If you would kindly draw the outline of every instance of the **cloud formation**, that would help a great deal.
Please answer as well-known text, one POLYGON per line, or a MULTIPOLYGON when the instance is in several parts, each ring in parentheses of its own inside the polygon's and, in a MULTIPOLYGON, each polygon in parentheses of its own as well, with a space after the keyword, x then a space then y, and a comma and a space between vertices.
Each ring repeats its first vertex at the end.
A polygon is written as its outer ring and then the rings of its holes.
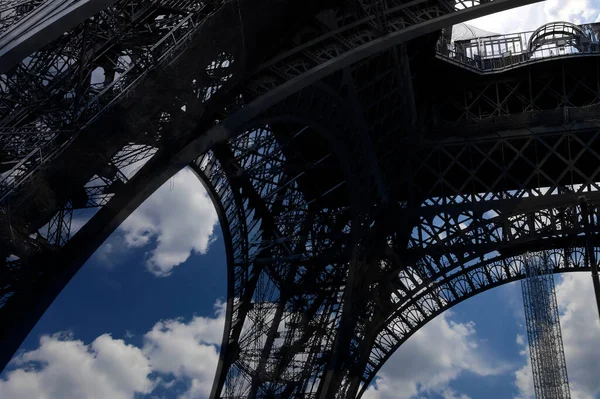
POLYGON ((593 398, 600 394, 600 364, 598 360, 600 356, 600 346, 598 346, 598 338, 600 334, 600 327, 591 278, 589 273, 569 273, 561 276, 561 280, 556 287, 557 301, 559 305, 561 326, 565 353, 572 396, 572 399, 593 398))
POLYGON ((149 271, 160 277, 168 276, 174 268, 187 260, 192 253, 204 254, 208 249, 215 226, 218 220, 215 209, 204 188, 194 173, 186 167, 162 186, 120 225, 120 230, 124 235, 125 244, 131 248, 156 245, 146 253, 146 265, 149 271))
POLYGON ((5 380, 0 380, 0 397, 4 399, 52 399, 56 398, 71 399, 79 398, 94 399, 112 398, 117 399, 131 399, 135 393, 150 393, 154 387, 154 382, 149 379, 151 368, 149 359, 137 348, 107 334, 101 335, 88 345, 65 334, 55 334, 50 336, 42 336, 38 349, 17 355, 12 362, 20 367, 8 373, 5 380))
POLYGON ((486 350, 479 345, 474 323, 456 323, 450 320, 451 312, 446 312, 433 320, 413 335, 390 359, 382 369, 376 383, 368 389, 364 396, 365 399, 408 399, 421 395, 435 393, 445 398, 452 399, 468 399, 468 397, 449 388, 449 383, 459 377, 461 373, 468 371, 481 376, 485 376, 501 374, 507 370, 507 365, 495 362, 491 356, 486 356, 486 350), (435 345, 430 344, 435 341, 435 345))
POLYGON ((600 2, 596 0, 547 0, 547 1, 532 4, 512 9, 507 11, 486 16, 466 22, 468 24, 490 31, 502 34, 520 32, 534 30, 547 22, 564 21, 572 22, 578 24, 596 22, 600 20, 600 2))
MULTIPOLYGON (((216 302, 214 317, 194 317, 190 320, 176 319, 158 321, 143 337, 143 345, 139 348, 104 333, 88 345, 64 333, 41 337, 39 349, 19 354, 11 364, 17 367, 0 380, 0 397, 4 399, 104 398, 109 397, 118 399, 133 398, 141 394, 152 395, 157 386, 177 395, 182 392, 172 391, 178 382, 183 382, 186 389, 179 398, 208 398, 218 360, 218 351, 222 336, 225 314, 225 304, 216 302)), ((436 393, 446 399, 470 399, 467 395, 453 390, 447 385, 466 370, 483 376, 501 373, 506 368, 501 364, 495 364, 479 344, 473 323, 456 323, 448 319, 451 313, 445 313, 432 321, 410 338, 383 369, 377 382, 365 395, 366 399, 408 398, 429 393, 436 393), (433 348, 431 342, 437 342, 433 348)))
POLYGON ((168 390, 175 384, 163 382, 173 378, 189 386, 180 398, 208 398, 218 359, 218 346, 221 342, 225 313, 225 305, 217 301, 215 317, 194 317, 187 322, 180 320, 161 320, 145 335, 142 349, 126 343, 121 339, 115 339, 108 334, 101 335, 90 344, 86 344, 65 333, 43 336, 37 349, 19 354, 10 363, 17 368, 4 374, 4 379, 0 379, 0 399, 106 399, 130 399, 140 394, 150 394, 158 385, 168 390))
POLYGON ((191 387, 182 398, 189 398, 208 397, 218 361, 218 354, 217 345, 221 344, 225 314, 225 304, 216 303, 217 317, 213 318, 195 317, 187 324, 180 320, 170 320, 158 322, 144 337, 143 352, 151 359, 155 371, 173 376, 177 378, 186 378, 190 380, 191 387))
POLYGON ((518 393, 515 399, 524 399, 533 398, 535 393, 534 390, 533 373, 532 375, 531 361, 528 349, 528 344, 525 337, 522 335, 518 334, 516 340, 517 344, 521 347, 520 354, 525 360, 525 364, 514 373, 515 378, 514 382, 518 390, 518 393))

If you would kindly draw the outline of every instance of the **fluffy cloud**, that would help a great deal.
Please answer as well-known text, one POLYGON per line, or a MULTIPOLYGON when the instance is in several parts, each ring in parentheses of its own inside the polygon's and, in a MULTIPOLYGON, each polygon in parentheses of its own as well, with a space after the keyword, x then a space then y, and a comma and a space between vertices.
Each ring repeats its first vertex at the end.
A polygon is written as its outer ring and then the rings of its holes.
POLYGON ((39 349, 18 355, 12 362, 20 367, 6 374, 5 380, 0 380, 0 396, 4 399, 26 399, 76 398, 97 399, 106 398, 123 399, 132 398, 135 393, 150 393, 154 387, 154 382, 148 378, 151 371, 150 362, 140 349, 113 338, 107 334, 101 335, 88 345, 63 334, 41 337, 39 349))
POLYGON ((515 398, 516 399, 526 399, 534 397, 534 385, 530 357, 525 336, 518 334, 516 342, 522 348, 519 354, 525 358, 525 364, 514 373, 515 377, 515 384, 519 392, 515 398))
POLYGON ((485 350, 479 346, 474 323, 456 323, 448 319, 452 313, 447 312, 439 316, 413 335, 390 359, 379 374, 379 380, 365 392, 365 399, 408 399, 420 394, 436 393, 447 399, 469 399, 466 395, 458 393, 449 388, 448 384, 455 379, 464 371, 469 371, 481 376, 501 374, 507 369, 507 365, 495 363, 492 356, 485 356, 485 350), (435 341, 435 345, 430 344, 435 341))
POLYGON ((545 14, 553 21, 567 21, 579 24, 585 23, 596 22, 600 20, 600 2, 591 0, 548 0, 543 3, 545 14))
POLYGON ((596 22, 600 20, 600 1, 594 0, 546 0, 548 1, 531 4, 480 18, 468 22, 466 23, 485 30, 499 33, 510 33, 534 30, 545 23, 557 21, 567 21, 579 24, 584 23, 596 22))
POLYGON ((144 337, 143 351, 152 361, 155 371, 180 378, 184 377, 191 380, 191 386, 183 398, 207 397, 210 392, 218 359, 217 345, 221 343, 223 331, 225 312, 225 304, 217 304, 217 318, 194 317, 188 324, 184 323, 180 320, 168 320, 157 323, 144 337))
POLYGON ((600 364, 598 360, 600 356, 600 347, 597 343, 600 335, 600 323, 598 319, 598 309, 596 308, 592 282, 589 273, 564 274, 556 288, 557 301, 559 305, 564 348, 572 394, 572 398, 592 398, 600 393, 600 364))
POLYGON ((181 320, 167 320, 158 322, 144 337, 144 343, 142 348, 127 344, 122 339, 113 339, 109 334, 103 334, 87 345, 67 334, 58 334, 41 337, 39 348, 16 356, 11 363, 17 369, 7 372, 0 382, 0 398, 5 399, 97 399, 130 399, 140 394, 149 394, 159 385, 168 390, 174 386, 173 382, 185 382, 189 387, 180 398, 203 398, 208 396, 218 360, 218 349, 224 327, 225 305, 216 303, 216 317, 194 317, 186 323, 181 320), (168 384, 163 382, 172 379, 168 384))
MULTIPOLYGON (((600 326, 591 279, 589 273, 572 273, 561 276, 556 288, 557 301, 559 305, 561 326, 572 399, 594 399, 600 392, 600 381, 598 377, 600 373, 600 364, 597 360, 600 356, 600 348, 597 344, 597 338, 600 334, 600 326)), ((534 393, 529 355, 526 349, 527 341, 521 340, 523 347, 522 355, 526 358, 526 364, 515 373, 515 383, 520 392, 518 398, 532 398, 534 393)))
POLYGON ((131 215, 124 221, 120 228, 124 235, 126 245, 130 247, 143 247, 156 241, 156 247, 148 252, 146 263, 148 270, 158 276, 168 276, 174 268, 187 260, 193 252, 203 254, 207 251, 215 225, 218 220, 213 204, 195 174, 190 170, 186 168, 173 177, 173 179, 162 186, 131 215))
POLYGON ((464 394, 459 394, 453 390, 449 388, 447 388, 441 392, 441 396, 445 399, 471 399, 468 395, 464 394))

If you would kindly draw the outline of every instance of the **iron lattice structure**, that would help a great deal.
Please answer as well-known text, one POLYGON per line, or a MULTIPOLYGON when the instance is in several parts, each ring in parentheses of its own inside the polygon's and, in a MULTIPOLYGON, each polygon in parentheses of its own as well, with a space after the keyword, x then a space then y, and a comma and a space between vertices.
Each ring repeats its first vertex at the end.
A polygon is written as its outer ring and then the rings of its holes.
POLYGON ((533 48, 513 35, 478 40, 483 46, 519 46, 511 54, 480 51, 472 42, 452 43, 450 25, 534 1, 530 0, 337 0, 294 2, 283 0, 155 0, 3 2, 1 16, 0 64, 0 364, 5 365, 47 307, 84 262, 137 206, 184 166, 196 172, 216 205, 225 242, 228 267, 227 317, 212 398, 354 398, 362 395, 385 362, 412 334, 446 309, 483 291, 525 277, 522 253, 546 250, 553 272, 597 270, 600 164, 600 59, 595 25, 574 28, 566 24, 545 27, 534 35, 533 48), (94 208, 96 212, 75 234, 70 228, 77 211, 94 208))
POLYGON ((567 369, 562 339, 557 302, 551 264, 546 253, 542 252, 537 254, 525 254, 524 261, 526 279, 522 280, 522 289, 530 357, 536 398, 570 398, 567 369))

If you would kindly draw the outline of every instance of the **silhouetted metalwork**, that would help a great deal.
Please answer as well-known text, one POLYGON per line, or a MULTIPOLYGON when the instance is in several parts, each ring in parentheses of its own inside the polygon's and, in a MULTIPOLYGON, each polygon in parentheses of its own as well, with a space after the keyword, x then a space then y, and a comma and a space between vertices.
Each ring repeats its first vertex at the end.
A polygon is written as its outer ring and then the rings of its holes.
POLYGON ((529 253, 524 255, 524 265, 527 278, 522 281, 522 289, 530 357, 534 383, 535 395, 536 399, 549 398, 561 399, 570 397, 568 378, 557 304, 552 265, 546 252, 540 253, 529 253))
POLYGON ((363 394, 383 364, 414 332, 448 308, 483 291, 524 277, 523 252, 548 251, 553 272, 597 269, 600 165, 600 64, 591 25, 577 28, 584 32, 564 45, 571 50, 498 68, 455 57, 448 26, 534 0, 372 0, 288 2, 283 0, 187 1, 107 1, 97 14, 87 9, 101 2, 74 0, 67 4, 54 1, 7 15, 0 43, 0 364, 5 365, 42 314, 87 259, 135 208, 184 166, 196 171, 218 209, 227 254, 228 294, 226 324, 212 398, 355 398, 363 394), (18 18, 43 21, 44 39, 31 23, 24 25, 26 37, 15 37, 18 18), (71 233, 71 222, 92 207, 82 228, 71 233), (588 219, 581 219, 579 197, 585 194, 588 219))

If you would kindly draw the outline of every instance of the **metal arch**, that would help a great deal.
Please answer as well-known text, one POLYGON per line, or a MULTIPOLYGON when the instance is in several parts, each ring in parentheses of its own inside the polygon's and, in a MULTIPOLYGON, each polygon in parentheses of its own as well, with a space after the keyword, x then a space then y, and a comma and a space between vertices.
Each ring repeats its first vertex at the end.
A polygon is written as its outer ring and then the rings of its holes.
POLYGON ((548 43, 551 43, 557 40, 564 39, 572 39, 577 41, 576 45, 580 45, 581 39, 587 37, 586 33, 578 25, 564 21, 558 21, 543 25, 534 31, 531 36, 528 43, 528 52, 535 52, 540 47, 548 43), (550 35, 550 39, 546 37, 550 35))
MULTIPOLYGON (((426 295, 431 295, 431 291, 425 291, 419 295, 418 299, 423 301, 427 299, 429 304, 435 304, 433 308, 429 308, 426 314, 417 307, 402 309, 422 315, 412 319, 414 324, 410 325, 406 316, 398 317, 397 323, 403 323, 407 328, 400 334, 389 330, 382 330, 381 336, 386 335, 395 338, 402 334, 402 336, 393 347, 382 352, 386 355, 379 359, 377 365, 373 364, 373 370, 364 381, 357 398, 362 396, 382 366, 401 345, 417 331, 440 314, 465 300, 491 289, 502 285, 520 280, 526 277, 525 273, 521 269, 506 267, 505 263, 520 258, 516 257, 499 263, 489 264, 479 267, 462 271, 456 274, 442 286, 437 286, 439 291, 445 290, 452 291, 451 287, 458 285, 462 286, 469 278, 469 274, 477 273, 482 277, 480 285, 476 286, 474 290, 466 291, 453 290, 459 294, 453 301, 440 302, 433 298, 427 298, 426 295), (489 274, 485 271, 494 268, 510 271, 506 273, 499 273, 492 279, 488 279, 489 274)), ((569 263, 566 267, 554 267, 554 273, 586 271, 592 270, 588 266, 569 263)), ((583 255, 584 248, 578 248, 583 255)), ((393 325, 394 321, 390 319, 389 325, 393 325)), ((596 247, 596 252, 600 251, 600 247, 596 247)))
MULTIPOLYGON (((239 236, 242 240, 247 238, 247 227, 245 224, 245 218, 241 215, 243 211, 239 198, 239 194, 231 189, 221 189, 217 190, 215 182, 211 180, 211 176, 201 169, 199 164, 206 155, 196 160, 189 166, 194 172, 206 190, 217 212, 225 246, 227 263, 227 297, 226 316, 221 347, 216 372, 217 377, 223 373, 223 369, 228 358, 235 354, 235 349, 229 345, 229 336, 232 326, 235 286, 234 288, 235 261, 234 240, 230 226, 237 222, 237 231, 239 236), (236 212, 227 211, 224 207, 224 194, 230 191, 235 198, 232 202, 236 209, 236 212), (229 218, 233 212, 236 222, 230 223, 229 218)), ((212 389, 218 391, 222 388, 222 382, 215 378, 215 388, 212 389)), ((220 182, 220 188, 226 182, 220 182)))
MULTIPOLYGON (((528 220, 536 220, 535 212, 530 210, 528 214, 503 214, 488 221, 500 227, 481 233, 492 235, 498 228, 502 230, 500 239, 489 240, 489 244, 474 237, 472 257, 461 258, 460 254, 466 251, 449 234, 442 242, 444 247, 440 252, 447 260, 456 257, 456 263, 444 263, 440 257, 435 255, 437 249, 425 248, 416 260, 407 262, 412 265, 396 271, 412 280, 394 293, 394 305, 386 318, 373 328, 374 332, 379 335, 388 330, 392 320, 412 318, 406 315, 407 311, 420 313, 426 320, 429 315, 423 309, 434 304, 444 309, 450 307, 464 295, 470 297, 476 293, 482 279, 492 280, 492 274, 487 269, 495 265, 502 265, 507 275, 511 274, 505 262, 527 251, 566 251, 572 247, 585 248, 590 238, 581 234, 597 233, 600 229, 598 225, 588 230, 585 225, 581 213, 578 196, 570 196, 570 202, 563 205, 568 216, 559 223, 555 220, 545 219, 540 223, 530 222, 530 233, 514 237, 504 234, 514 228, 506 221, 517 218, 528 220), (432 262, 438 262, 428 267, 418 266, 419 260, 429 256, 432 262), (440 301, 436 296, 442 289, 452 293, 454 297, 449 299, 448 294, 440 301), (428 298, 429 306, 421 305, 423 298, 428 298), (463 286, 456 288, 459 281, 463 286), (413 285, 407 289, 408 284, 413 285), (476 279, 475 274, 480 274, 476 279)), ((379 361, 371 360, 365 372, 363 391, 391 354, 385 354, 386 350, 396 350, 406 338, 384 350, 378 347, 377 340, 371 352, 371 357, 376 353, 379 361)), ((458 230, 457 236, 470 229, 477 230, 482 229, 482 225, 473 220, 467 229, 440 227, 444 231, 458 230)), ((554 211, 556 207, 548 205, 540 207, 539 203, 533 207, 545 218, 544 211, 554 211)), ((600 192, 587 192, 586 196, 593 195, 596 205, 600 196, 600 192)), ((502 278, 494 280, 493 286, 500 284, 502 278)), ((598 246, 598 237, 593 235, 593 242, 598 246)), ((597 204, 594 208, 596 216, 598 210, 597 204)), ((424 325, 417 321, 416 326, 424 325)))
MULTIPOLYGON (((538 250, 550 249, 558 245, 562 248, 576 243, 583 246, 586 238, 581 235, 586 231, 582 221, 571 220, 572 225, 554 229, 541 226, 528 234, 523 234, 516 237, 506 237, 505 240, 482 242, 472 246, 474 256, 462 257, 456 256, 456 262, 440 263, 440 257, 435 258, 437 254, 447 255, 445 254, 456 255, 462 250, 461 246, 454 245, 454 240, 449 239, 446 247, 439 252, 437 247, 425 252, 411 263, 411 272, 423 281, 416 285, 402 297, 398 296, 397 308, 401 307, 405 298, 409 302, 412 294, 427 288, 428 284, 443 279, 457 270, 474 264, 479 265, 486 262, 492 262, 506 257, 510 257, 526 248, 538 250), (419 267, 417 263, 427 257, 433 262, 438 261, 438 264, 430 266, 435 267, 435 273, 418 273, 419 267), (477 249, 478 245, 481 245, 481 249, 477 249)), ((527 219, 536 221, 536 214, 521 214, 514 216, 507 216, 503 217, 501 229, 509 230, 514 229, 507 220, 511 218, 521 220, 527 219)), ((567 209, 570 217, 575 220, 578 216, 575 209, 578 205, 575 201, 567 209)), ((544 211, 551 211, 552 207, 538 212, 545 218, 544 211)), ((598 232, 597 226, 589 232, 598 232)), ((551 223, 550 219, 544 222, 551 223)), ((490 235, 495 234, 491 231, 490 235)))
MULTIPOLYGON (((62 273, 61 278, 54 283, 34 288, 40 292, 44 292, 43 296, 38 294, 39 303, 35 304, 36 311, 24 311, 18 314, 27 314, 26 319, 19 316, 19 320, 15 320, 13 324, 23 326, 12 330, 17 336, 13 338, 4 340, 6 346, 2 352, 8 356, 0 358, 0 364, 5 365, 19 346, 21 341, 50 304, 62 288, 109 235, 142 203, 163 184, 186 165, 187 159, 182 159, 168 152, 159 152, 106 204, 99 211, 61 250, 59 254, 51 255, 59 257, 53 264, 62 266, 55 273, 62 273), (19 338, 18 333, 22 330, 23 332, 19 338)), ((204 153, 214 146, 215 142, 210 140, 210 137, 203 136, 205 140, 197 140, 194 159, 200 154, 204 153)), ((293 108, 298 102, 292 97, 287 104, 281 104, 293 108)), ((338 121, 349 122, 343 118, 337 118, 338 121)), ((324 102, 329 105, 334 103, 330 101, 324 102)), ((339 129, 341 134, 346 129, 339 129)), ((0 313, 9 309, 3 308, 0 313)), ((310 96, 303 96, 304 100, 310 96)), ((22 306, 34 306, 31 304, 22 306)))

